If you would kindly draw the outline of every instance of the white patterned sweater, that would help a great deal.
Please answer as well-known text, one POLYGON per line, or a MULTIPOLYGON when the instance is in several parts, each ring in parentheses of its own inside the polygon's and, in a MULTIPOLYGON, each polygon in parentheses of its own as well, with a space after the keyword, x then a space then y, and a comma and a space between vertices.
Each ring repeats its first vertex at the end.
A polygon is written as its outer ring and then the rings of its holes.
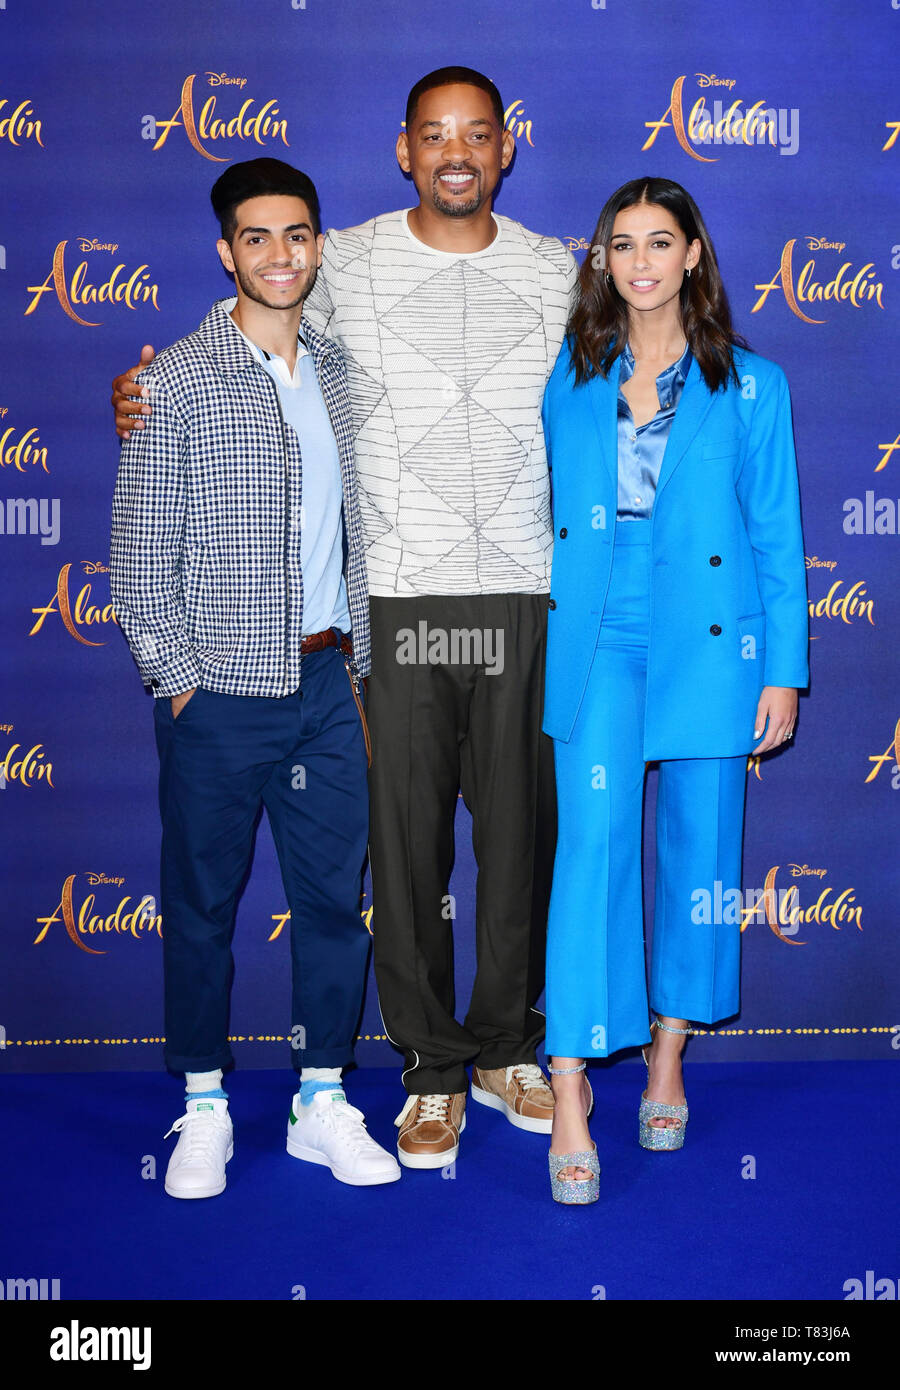
POLYGON ((436 251, 412 236, 405 210, 378 217, 360 226, 327 234, 321 271, 304 311, 313 326, 338 341, 345 353, 353 420, 360 501, 371 595, 388 596, 548 592, 553 541, 548 470, 541 420, 542 395, 563 340, 578 273, 574 258, 558 239, 535 234, 513 220, 494 214, 498 235, 486 250, 464 254, 436 251))

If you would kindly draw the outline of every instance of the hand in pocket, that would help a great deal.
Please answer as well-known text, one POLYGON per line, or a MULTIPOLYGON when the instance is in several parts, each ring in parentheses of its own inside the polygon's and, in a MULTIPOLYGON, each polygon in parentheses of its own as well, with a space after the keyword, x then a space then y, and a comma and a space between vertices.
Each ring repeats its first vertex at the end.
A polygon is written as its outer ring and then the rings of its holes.
POLYGON ((171 698, 171 703, 173 718, 177 719, 182 710, 189 701, 195 692, 196 688, 189 690, 171 698))

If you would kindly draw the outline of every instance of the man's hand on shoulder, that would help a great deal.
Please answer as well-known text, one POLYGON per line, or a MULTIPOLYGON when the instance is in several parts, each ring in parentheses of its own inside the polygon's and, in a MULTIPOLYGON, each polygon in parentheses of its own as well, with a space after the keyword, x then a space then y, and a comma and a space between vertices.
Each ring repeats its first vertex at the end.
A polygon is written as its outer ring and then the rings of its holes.
POLYGON ((144 429, 145 421, 140 417, 151 415, 151 408, 148 401, 149 392, 146 387, 136 386, 135 379, 140 370, 154 361, 155 351, 151 345, 146 345, 142 348, 139 363, 113 381, 111 401, 115 414, 116 432, 123 441, 131 438, 131 429, 144 429))

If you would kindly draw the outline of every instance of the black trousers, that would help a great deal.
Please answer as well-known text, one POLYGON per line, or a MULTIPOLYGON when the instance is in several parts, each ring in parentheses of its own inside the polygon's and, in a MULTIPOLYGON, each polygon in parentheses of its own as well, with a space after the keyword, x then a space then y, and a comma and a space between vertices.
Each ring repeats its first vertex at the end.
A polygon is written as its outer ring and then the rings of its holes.
POLYGON ((370 775, 370 862, 372 871, 374 960, 385 1032, 405 1055, 404 1085, 413 1094, 466 1091, 468 1061, 488 1069, 533 1061, 544 1030, 544 1016, 534 1007, 543 987, 547 912, 556 837, 556 809, 552 743, 541 731, 547 608, 546 594, 371 598, 372 667, 367 710, 374 756, 370 775), (477 968, 465 1023, 455 1021, 452 921, 447 904, 454 853, 454 820, 459 789, 473 818, 473 846, 478 868, 475 923, 477 968))

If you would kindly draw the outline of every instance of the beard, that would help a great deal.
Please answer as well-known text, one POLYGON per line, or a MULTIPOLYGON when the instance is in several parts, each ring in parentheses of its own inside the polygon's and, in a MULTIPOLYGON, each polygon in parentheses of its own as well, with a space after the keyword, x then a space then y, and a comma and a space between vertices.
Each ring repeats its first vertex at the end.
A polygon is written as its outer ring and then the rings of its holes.
POLYGON ((301 304, 309 294, 313 286, 316 276, 316 268, 307 273, 307 278, 301 282, 296 298, 292 301, 284 303, 274 303, 265 297, 264 293, 253 280, 235 267, 235 275, 243 292, 249 299, 266 307, 288 310, 296 307, 301 304))
POLYGON ((436 210, 445 215, 460 218, 472 215, 478 212, 484 203, 483 183, 480 171, 473 169, 465 169, 457 172, 467 172, 472 174, 476 181, 476 193, 466 201, 452 200, 446 199, 442 192, 439 180, 441 174, 448 171, 440 170, 434 176, 432 186, 432 202, 436 210))

